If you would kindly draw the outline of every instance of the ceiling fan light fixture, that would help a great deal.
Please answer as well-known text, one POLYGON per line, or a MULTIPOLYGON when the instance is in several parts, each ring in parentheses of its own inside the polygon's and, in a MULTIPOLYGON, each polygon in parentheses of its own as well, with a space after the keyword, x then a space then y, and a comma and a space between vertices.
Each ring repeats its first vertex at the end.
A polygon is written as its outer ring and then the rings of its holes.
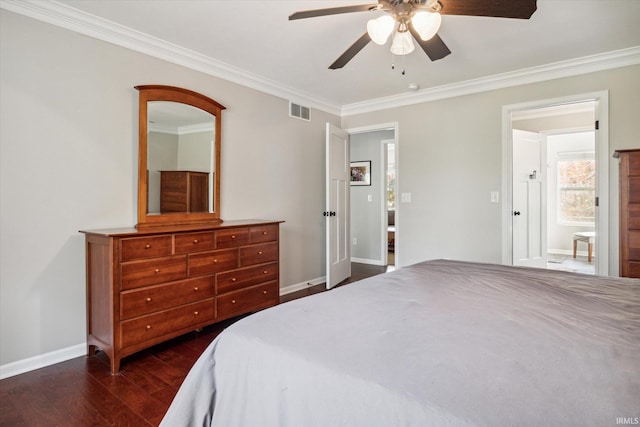
POLYGON ((397 31, 394 35, 392 44, 391 48, 391 52, 395 55, 406 55, 412 52, 415 48, 411 35, 409 31, 405 31, 403 32, 397 31))
POLYGON ((423 41, 426 41, 432 38, 439 30, 441 23, 441 17, 440 13, 434 12, 421 11, 414 14, 411 20, 413 27, 423 41))
POLYGON ((389 15, 384 15, 374 19, 369 20, 367 24, 367 31, 372 41, 379 45, 384 45, 393 31, 395 26, 395 22, 393 18, 389 15))

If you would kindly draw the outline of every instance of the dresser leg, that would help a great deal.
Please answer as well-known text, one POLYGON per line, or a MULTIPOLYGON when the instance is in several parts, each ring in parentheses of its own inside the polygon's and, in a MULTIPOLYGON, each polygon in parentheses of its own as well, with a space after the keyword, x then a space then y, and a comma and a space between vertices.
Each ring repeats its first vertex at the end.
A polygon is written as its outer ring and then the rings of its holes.
POLYGON ((120 367, 120 358, 113 357, 113 358, 111 361, 111 373, 112 375, 116 375, 119 373, 120 367))
POLYGON ((93 356, 97 353, 98 349, 98 347, 94 345, 90 344, 87 344, 87 356, 89 357, 93 356))

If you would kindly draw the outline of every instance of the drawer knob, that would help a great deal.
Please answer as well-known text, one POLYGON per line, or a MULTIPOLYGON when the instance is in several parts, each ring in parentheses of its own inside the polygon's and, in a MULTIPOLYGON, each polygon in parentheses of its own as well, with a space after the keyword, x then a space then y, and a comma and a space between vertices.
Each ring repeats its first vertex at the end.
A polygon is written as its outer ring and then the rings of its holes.
POLYGON ((231 300, 231 303, 234 304, 236 303, 236 300, 231 300))
POLYGON ((148 249, 152 246, 150 244, 146 244, 145 247, 145 249, 148 249))
POLYGON ((263 294, 267 294, 269 292, 267 290, 263 290, 263 294))
POLYGON ((268 270, 264 270, 263 273, 264 274, 268 274, 268 270))
POLYGON ((259 251, 258 254, 258 255, 262 255, 263 253, 263 251, 259 251))
POLYGON ((266 235, 269 233, 267 231, 262 231, 264 232, 261 234, 266 235))
POLYGON ((198 287, 194 287, 194 291, 198 291, 200 289, 198 287))
POLYGON ((195 315, 197 316, 199 313, 198 311, 195 311, 194 314, 195 315))
POLYGON ((151 302, 152 300, 152 298, 151 297, 147 297, 146 300, 146 302, 151 302))
POLYGON ((155 269, 155 273, 159 273, 160 271, 160 269, 155 269))
POLYGON ((151 329, 151 325, 146 325, 146 329, 148 330, 151 329))
POLYGON ((194 239, 193 243, 196 244, 198 243, 198 239, 194 239))
POLYGON ((236 235, 232 235, 231 238, 232 239, 236 239, 236 235))
POLYGON ((232 282, 236 282, 237 279, 235 277, 231 279, 232 282))
POLYGON ((214 263, 218 263, 218 259, 214 259, 213 263, 214 261, 214 263))

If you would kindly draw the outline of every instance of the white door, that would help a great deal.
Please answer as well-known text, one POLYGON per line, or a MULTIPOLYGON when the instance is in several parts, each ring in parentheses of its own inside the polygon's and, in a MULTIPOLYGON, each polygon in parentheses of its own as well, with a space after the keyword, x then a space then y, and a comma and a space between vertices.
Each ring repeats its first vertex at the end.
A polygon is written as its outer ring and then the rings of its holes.
POLYGON ((350 203, 350 175, 349 136, 347 132, 327 122, 326 130, 326 209, 324 213, 326 220, 326 288, 330 289, 351 275, 350 248, 349 244, 350 230, 350 217, 349 213, 350 203))
POLYGON ((546 138, 543 134, 523 131, 513 130, 513 209, 512 213, 513 245, 513 265, 547 268, 547 225, 546 202, 546 138))

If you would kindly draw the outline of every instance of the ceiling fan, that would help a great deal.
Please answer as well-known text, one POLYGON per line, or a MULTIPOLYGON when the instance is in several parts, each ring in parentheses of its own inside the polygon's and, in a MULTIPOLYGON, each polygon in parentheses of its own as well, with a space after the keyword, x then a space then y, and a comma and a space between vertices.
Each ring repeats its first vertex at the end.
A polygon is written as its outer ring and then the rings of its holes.
POLYGON ((296 12, 289 16, 289 20, 296 20, 321 16, 357 12, 385 11, 385 14, 369 21, 367 25, 367 31, 340 56, 335 62, 330 65, 328 69, 341 69, 361 50, 371 41, 381 45, 385 44, 389 37, 393 34, 391 52, 396 55, 406 55, 414 50, 413 39, 417 41, 422 49, 432 61, 438 60, 450 54, 450 50, 437 34, 441 21, 441 15, 458 15, 529 19, 537 9, 536 0, 379 0, 377 4, 354 5, 296 12))

